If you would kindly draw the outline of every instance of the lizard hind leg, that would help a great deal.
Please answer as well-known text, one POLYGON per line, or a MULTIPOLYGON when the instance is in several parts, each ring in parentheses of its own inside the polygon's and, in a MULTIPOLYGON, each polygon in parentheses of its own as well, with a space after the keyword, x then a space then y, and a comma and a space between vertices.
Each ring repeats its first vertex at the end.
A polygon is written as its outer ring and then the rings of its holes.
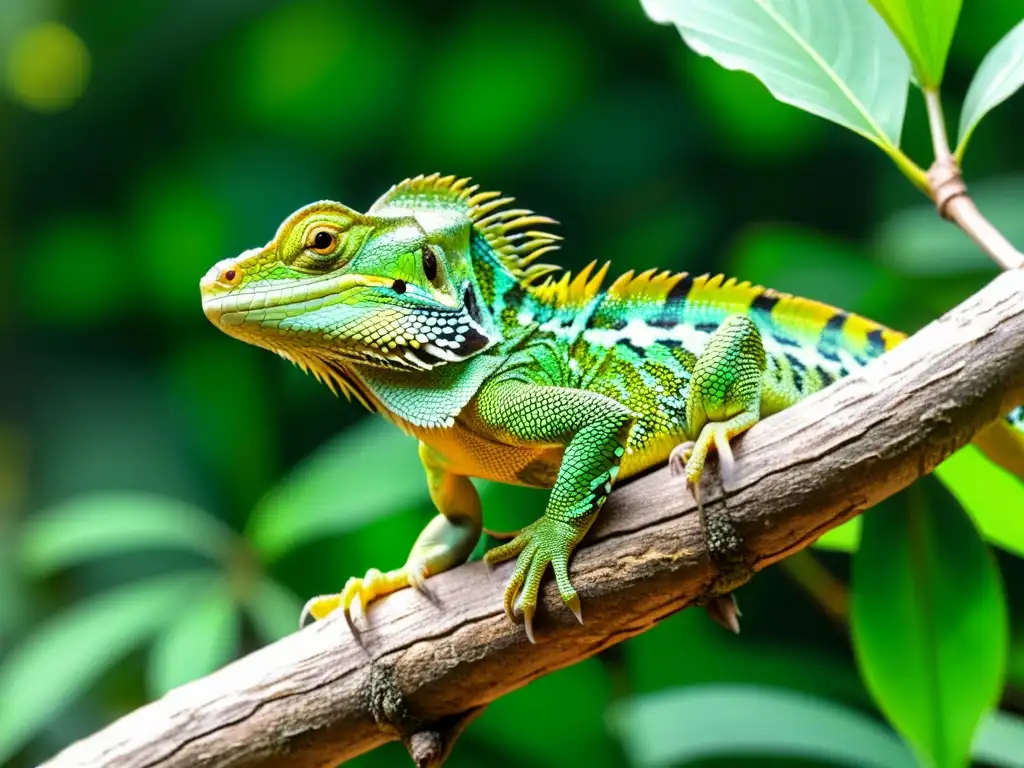
POLYGON ((737 579, 732 573, 742 574, 745 570, 738 553, 741 543, 731 521, 718 515, 708 518, 700 498, 700 482, 707 457, 712 448, 719 454, 722 487, 733 486, 734 462, 729 441, 759 422, 761 406, 762 384, 767 361, 760 334, 755 324, 747 316, 735 315, 726 319, 713 334, 694 365, 686 405, 687 429, 693 440, 676 447, 670 455, 669 464, 673 474, 684 473, 697 505, 702 534, 710 557, 719 568, 719 587, 723 592, 711 596, 706 604, 710 616, 732 632, 739 632, 739 612, 730 590, 737 579))
POLYGON ((723 480, 727 485, 731 479, 733 462, 729 441, 759 422, 762 380, 767 364, 766 356, 760 334, 752 320, 744 315, 732 315, 725 320, 712 335, 695 362, 686 403, 686 423, 693 441, 679 446, 671 453, 670 464, 675 471, 681 464, 688 483, 698 497, 697 490, 707 457, 712 447, 719 453, 723 480))

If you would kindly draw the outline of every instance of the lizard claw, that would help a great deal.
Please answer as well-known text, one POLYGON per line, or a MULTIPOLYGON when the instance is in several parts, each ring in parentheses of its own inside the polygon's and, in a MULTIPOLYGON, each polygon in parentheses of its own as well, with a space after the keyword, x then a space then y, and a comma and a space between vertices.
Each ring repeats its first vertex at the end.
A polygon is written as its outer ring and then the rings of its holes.
POLYGON ((425 562, 420 562, 413 564, 407 564, 405 568, 407 575, 409 585, 421 593, 425 595, 425 581, 428 575, 428 568, 425 562))
POLYGON ((522 530, 514 540, 486 552, 484 559, 489 565, 518 556, 515 569, 506 586, 504 593, 504 604, 506 613, 514 622, 517 603, 523 615, 526 634, 531 643, 536 643, 533 627, 533 623, 541 580, 549 565, 553 568, 559 591, 565 603, 582 624, 582 617, 579 598, 569 579, 568 572, 568 561, 577 540, 577 532, 564 522, 544 517, 522 530))
POLYGON ((669 470, 671 475, 675 476, 683 473, 695 446, 695 441, 689 441, 675 446, 670 453, 668 461, 669 470))
POLYGON ((572 612, 580 624, 583 625, 583 620, 579 595, 574 593, 571 597, 565 600, 565 604, 572 612))
POLYGON ((696 503, 699 514, 703 514, 699 483, 702 472, 699 468, 695 471, 689 466, 696 444, 693 440, 675 446, 670 453, 668 463, 670 474, 674 476, 685 474, 687 485, 690 489, 696 503))
POLYGON ((713 598, 706 604, 705 609, 710 617, 726 629, 736 634, 740 633, 739 617, 743 614, 739 610, 734 594, 730 593, 725 595, 719 595, 713 598))
POLYGON ((723 490, 734 486, 735 470, 735 461, 733 452, 728 438, 722 430, 716 430, 714 434, 714 441, 719 457, 719 471, 721 483, 723 490))
POLYGON ((535 605, 523 605, 522 609, 524 621, 524 627, 527 637, 531 644, 536 644, 536 640, 534 635, 532 623, 535 610, 535 605))

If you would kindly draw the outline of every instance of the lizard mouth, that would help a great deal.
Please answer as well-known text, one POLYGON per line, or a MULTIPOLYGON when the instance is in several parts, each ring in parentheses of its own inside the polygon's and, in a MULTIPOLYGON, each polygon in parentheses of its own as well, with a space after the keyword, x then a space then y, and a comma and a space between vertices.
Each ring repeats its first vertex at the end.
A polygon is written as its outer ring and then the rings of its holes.
POLYGON ((357 288, 383 288, 395 293, 395 281, 388 278, 355 274, 339 275, 304 281, 300 287, 290 282, 275 286, 272 281, 259 281, 241 291, 223 292, 222 268, 212 270, 201 282, 204 313, 211 322, 227 334, 286 356, 300 353, 305 357, 340 362, 361 363, 377 367, 429 370, 447 363, 459 362, 491 345, 493 340, 482 325, 482 318, 470 284, 464 285, 462 300, 451 307, 419 304, 404 285, 394 306, 365 311, 365 317, 340 324, 336 315, 328 318, 327 313, 335 312, 343 294, 357 288), (344 334, 333 338, 317 333, 315 342, 310 335, 311 329, 321 327, 345 328, 344 334), (318 312, 326 313, 322 324, 314 321, 318 312))
POLYGON ((200 282, 204 314, 216 325, 234 326, 254 322, 260 323, 283 319, 319 309, 348 290, 360 287, 390 287, 393 281, 373 276, 350 274, 330 276, 304 281, 298 286, 291 281, 277 285, 271 280, 257 282, 241 291, 222 292, 222 271, 215 267, 200 282))

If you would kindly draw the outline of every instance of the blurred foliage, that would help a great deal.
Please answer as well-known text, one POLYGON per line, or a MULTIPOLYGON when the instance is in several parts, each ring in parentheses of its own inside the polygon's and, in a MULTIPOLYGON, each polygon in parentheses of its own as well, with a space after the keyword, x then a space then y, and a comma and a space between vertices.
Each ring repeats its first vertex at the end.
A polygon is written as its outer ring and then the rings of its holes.
MULTIPOLYGON (((332 198, 363 208, 399 178, 432 170, 470 175, 563 222, 566 267, 610 257, 616 270, 650 266, 727 273, 843 306, 904 330, 915 330, 983 285, 995 270, 963 235, 942 221, 881 152, 847 131, 777 101, 757 79, 693 54, 672 29, 651 23, 638 0, 442 4, 376 0, 188 0, 130 4, 115 0, 10 0, 0 4, 0 240, 4 274, 0 286, 0 762, 27 767, 164 691, 292 631, 303 597, 338 587, 351 574, 400 563, 430 511, 413 442, 273 356, 218 334, 200 313, 197 281, 214 260, 266 241, 286 213, 313 199, 332 198)), ((894 703, 895 687, 944 622, 969 629, 958 678, 929 680, 975 719, 1000 675, 999 626, 978 624, 1002 613, 993 591, 1005 590, 1010 639, 1000 706, 974 734, 973 754, 982 765, 1021 765, 1024 752, 1024 536, 1022 486, 967 448, 939 468, 939 483, 918 485, 823 539, 814 556, 844 584, 854 569, 854 605, 872 591, 876 641, 857 644, 862 665, 891 662, 896 648, 910 661, 864 687, 845 623, 824 611, 796 569, 771 568, 740 590, 744 635, 729 637, 698 611, 682 612, 636 639, 501 698, 467 729, 450 765, 898 765, 913 759, 874 701, 911 741, 948 715, 960 750, 971 732, 959 717, 928 710, 919 686, 894 703), (940 584, 933 625, 914 612, 924 598, 890 590, 913 560, 885 526, 926 526, 920 552, 940 584), (995 549, 993 561, 960 505, 995 549)), ((1021 245, 1024 98, 1017 97, 984 117, 971 141, 965 169, 980 206, 1021 245)), ((985 54, 1022 19, 1020 0, 964 3, 943 78, 951 125, 985 54)), ((480 483, 490 528, 513 529, 540 514, 544 493, 480 483)), ((925 165, 930 147, 917 91, 911 89, 901 148, 925 165)), ((913 1, 878 0, 915 40, 913 1)), ((404 749, 393 743, 354 764, 406 766, 404 749)), ((927 73, 944 70, 931 48, 918 58, 927 73)))
POLYGON ((969 518, 952 505, 934 497, 942 490, 928 477, 906 490, 907 503, 897 510, 872 510, 864 514, 863 538, 852 563, 852 592, 851 615, 854 645, 865 681, 883 712, 915 749, 922 764, 961 765, 966 762, 977 723, 997 702, 1003 686, 1007 617, 1000 578, 994 562, 969 518))
POLYGON ((8 50, 5 71, 7 86, 12 96, 29 108, 42 112, 61 111, 79 99, 85 88, 89 73, 89 53, 82 40, 64 25, 50 22, 36 25, 20 34, 13 42, 8 50))

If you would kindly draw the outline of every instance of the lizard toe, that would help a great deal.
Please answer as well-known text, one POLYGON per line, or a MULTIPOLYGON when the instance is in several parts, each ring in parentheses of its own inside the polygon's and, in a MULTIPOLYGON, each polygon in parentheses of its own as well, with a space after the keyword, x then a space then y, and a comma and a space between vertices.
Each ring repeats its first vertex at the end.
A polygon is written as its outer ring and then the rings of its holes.
POLYGON ((307 601, 300 614, 299 623, 300 629, 312 624, 313 622, 321 620, 341 606, 341 594, 327 594, 316 596, 307 601))
POLYGON ((578 594, 572 584, 568 574, 568 557, 557 557, 552 559, 552 565, 560 595, 566 605, 582 626, 583 622, 580 599, 578 594))
POLYGON ((674 475, 678 475, 683 473, 695 446, 695 441, 689 441, 676 445, 671 451, 668 459, 668 463, 670 474, 674 475))

